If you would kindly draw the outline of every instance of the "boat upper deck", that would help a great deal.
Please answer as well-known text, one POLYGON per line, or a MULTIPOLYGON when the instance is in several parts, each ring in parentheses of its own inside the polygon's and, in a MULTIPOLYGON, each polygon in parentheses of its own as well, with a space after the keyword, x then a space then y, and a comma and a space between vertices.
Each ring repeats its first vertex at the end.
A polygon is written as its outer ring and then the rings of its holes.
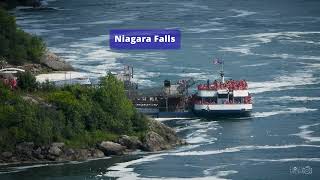
POLYGON ((236 90, 248 90, 248 86, 246 81, 244 80, 228 80, 225 82, 215 80, 215 81, 211 83, 203 84, 198 85, 198 90, 211 90, 215 91, 220 90, 227 90, 231 91, 236 90))

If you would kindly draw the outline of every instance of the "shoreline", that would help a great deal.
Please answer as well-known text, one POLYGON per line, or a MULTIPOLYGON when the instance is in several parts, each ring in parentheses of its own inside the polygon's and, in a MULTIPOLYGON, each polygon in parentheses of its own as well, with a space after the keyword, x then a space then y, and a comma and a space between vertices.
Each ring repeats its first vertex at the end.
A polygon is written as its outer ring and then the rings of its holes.
POLYGON ((149 153, 172 149, 179 146, 187 145, 186 141, 178 137, 174 129, 164 124, 153 119, 150 119, 149 129, 145 137, 142 141, 133 136, 128 136, 124 135, 120 136, 118 140, 114 141, 104 141, 97 143, 97 147, 81 148, 73 148, 65 147, 64 143, 57 142, 49 145, 40 146, 30 142, 24 142, 16 145, 16 148, 12 151, 1 152, 0 157, 0 167, 25 165, 30 164, 37 165, 35 164, 58 163, 67 163, 75 161, 79 162, 103 159, 108 159, 114 157, 118 157, 132 155, 136 152, 149 153))

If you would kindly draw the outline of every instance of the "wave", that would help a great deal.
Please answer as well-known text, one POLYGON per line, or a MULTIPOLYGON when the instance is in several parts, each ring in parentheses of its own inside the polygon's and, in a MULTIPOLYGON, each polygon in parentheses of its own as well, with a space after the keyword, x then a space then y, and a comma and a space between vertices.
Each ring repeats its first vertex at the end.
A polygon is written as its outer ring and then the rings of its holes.
POLYGON ((246 55, 251 55, 255 54, 250 50, 253 48, 260 46, 258 43, 246 43, 248 44, 243 44, 238 46, 232 47, 220 47, 219 51, 232 52, 236 52, 246 55))
POLYGON ((220 47, 219 51, 232 52, 240 53, 242 54, 249 55, 254 54, 251 51, 251 47, 238 46, 236 47, 220 47))
POLYGON ((303 107, 299 107, 301 108, 288 108, 285 110, 278 111, 262 112, 256 112, 252 114, 255 117, 262 118, 276 115, 283 114, 296 114, 315 111, 319 110, 317 109, 310 109, 303 107))
POLYGON ((320 158, 285 158, 281 159, 246 159, 250 161, 265 162, 292 162, 301 161, 316 162, 320 162, 320 158))
POLYGON ((29 169, 45 167, 50 166, 59 166, 71 164, 80 164, 92 161, 100 160, 105 159, 109 159, 112 157, 103 157, 101 158, 96 158, 80 161, 74 161, 58 162, 42 163, 29 165, 19 166, 8 167, 6 170, 7 171, 0 172, 0 174, 4 174, 13 173, 24 171, 29 169))
MULTIPOLYGON (((104 174, 98 174, 97 177, 107 176, 108 177, 115 177, 121 179, 163 179, 163 177, 147 177, 149 178, 140 177, 140 174, 134 172, 134 168, 132 166, 163 159, 163 156, 196 156, 211 155, 236 152, 246 150, 254 150, 277 149, 284 149, 301 147, 318 148, 320 147, 320 145, 309 145, 305 144, 297 145, 291 144, 293 145, 286 145, 272 146, 268 145, 260 146, 242 146, 227 148, 219 150, 207 151, 201 151, 171 152, 159 154, 154 154, 147 156, 143 157, 139 159, 127 162, 119 163, 107 169, 108 171, 104 174)), ((207 176, 203 177, 187 178, 188 179, 195 179, 199 180, 204 179, 220 179, 231 174, 237 173, 237 171, 232 170, 228 171, 218 171, 215 176, 207 176)), ((169 177, 164 179, 183 179, 185 178, 169 177)), ((204 175, 208 175, 210 173, 206 174, 204 175)))
POLYGON ((255 67, 262 66, 269 65, 269 63, 260 63, 256 64, 245 65, 239 66, 241 67, 255 67))
MULTIPOLYGON (((139 173, 134 172, 134 168, 131 166, 136 165, 138 165, 144 163, 158 160, 163 159, 160 157, 168 154, 166 153, 164 154, 158 154, 146 156, 140 159, 135 160, 127 162, 119 163, 107 169, 108 171, 104 174, 99 174, 95 176, 98 178, 103 176, 108 177, 114 177, 120 180, 128 180, 128 179, 132 180, 136 179, 143 180, 147 180, 151 179, 156 180, 163 180, 164 178, 162 177, 141 177, 139 173)), ((220 171, 219 171, 216 176, 195 177, 182 178, 178 177, 164 177, 166 178, 164 179, 175 180, 185 179, 204 180, 223 180, 225 179, 221 177, 227 176, 231 174, 236 173, 235 171, 230 172, 224 171, 226 172, 220 171)))
POLYGON ((299 129, 302 130, 298 133, 294 134, 291 135, 294 135, 306 140, 308 142, 318 142, 320 141, 320 137, 312 136, 310 135, 315 131, 307 130, 311 127, 315 126, 319 126, 320 124, 320 123, 314 123, 316 124, 306 125, 300 126, 299 129))
MULTIPOLYGON (((230 166, 234 166, 237 164, 223 164, 225 165, 220 165, 212 167, 213 168, 205 169, 203 172, 203 174, 206 175, 211 175, 212 173, 212 171, 219 169, 225 168, 230 166)), ((231 169, 230 171, 232 171, 231 169)), ((220 170, 219 172, 221 172, 220 170)), ((232 174, 234 174, 233 172, 232 174)))
POLYGON ((299 43, 299 44, 302 43, 311 44, 316 45, 320 45, 320 42, 317 42, 309 40, 285 40, 286 42, 299 43))
POLYGON ((72 62, 73 66, 87 72, 92 76, 98 77, 104 75, 106 75, 109 71, 113 71, 118 70, 123 68, 121 63, 117 62, 118 59, 128 57, 128 54, 124 53, 115 52, 108 48, 104 48, 103 42, 107 41, 109 35, 100 35, 102 36, 89 37, 80 39, 80 41, 71 43, 69 44, 68 48, 48 48, 52 51, 58 54, 68 62, 72 62))
POLYGON ((230 17, 242 17, 249 16, 254 14, 258 14, 255 12, 248 11, 244 10, 233 9, 229 10, 237 13, 239 14, 232 16, 227 16, 230 17))
POLYGON ((201 68, 189 67, 178 66, 174 66, 173 69, 184 70, 190 70, 201 71, 202 69, 201 68))
POLYGON ((178 120, 187 120, 191 118, 153 118, 156 120, 161 122, 165 121, 178 120))
POLYGON ((277 149, 284 149, 302 147, 312 147, 319 148, 320 146, 320 145, 310 145, 306 144, 298 145, 290 144, 292 145, 277 145, 273 146, 269 145, 259 146, 260 145, 254 146, 255 145, 247 146, 241 146, 228 148, 216 150, 206 151, 189 151, 183 152, 171 153, 168 155, 179 156, 200 156, 213 155, 226 153, 230 153, 242 151, 254 150, 258 150, 277 149))
POLYGON ((299 96, 301 97, 293 96, 283 96, 281 97, 274 97, 271 99, 276 99, 282 101, 320 101, 320 97, 313 97, 299 96))
POLYGON ((83 24, 91 25, 95 25, 108 24, 120 24, 124 22, 121 20, 104 20, 100 21, 97 21, 86 23, 83 24))
POLYGON ((259 56, 274 58, 289 59, 309 60, 316 60, 320 61, 320 56, 315 56, 305 55, 301 55, 301 56, 290 54, 283 53, 279 54, 253 54, 259 56))
POLYGON ((259 82, 249 82, 250 92, 256 94, 271 91, 279 91, 289 89, 291 89, 296 86, 305 85, 317 84, 318 83, 317 78, 312 75, 312 74, 305 72, 297 72, 289 75, 283 76, 281 76, 271 81, 259 82))
POLYGON ((219 27, 221 28, 190 28, 186 29, 187 32, 192 33, 203 33, 215 31, 223 31, 227 28, 223 27, 219 27))
POLYGON ((206 144, 210 144, 214 143, 217 139, 217 138, 207 135, 209 131, 213 131, 218 129, 219 128, 220 128, 219 124, 215 121, 205 122, 201 122, 200 119, 193 119, 195 120, 188 119, 186 125, 182 127, 178 127, 176 131, 179 132, 180 132, 192 129, 193 130, 191 133, 187 134, 185 139, 188 143, 192 144, 196 144, 201 145, 205 143, 206 144))
MULTIPOLYGON (((276 39, 281 41, 281 40, 285 39, 287 41, 298 42, 302 40, 297 40, 295 39, 300 38, 304 35, 316 34, 320 34, 320 31, 308 31, 304 32, 294 31, 286 31, 284 32, 259 33, 254 34, 244 35, 235 36, 235 38, 239 38, 244 39, 244 41, 249 43, 242 43, 242 45, 231 47, 220 47, 219 51, 233 52, 240 53, 244 55, 253 55, 267 57, 272 58, 291 59, 312 60, 320 60, 320 56, 302 55, 295 55, 283 53, 265 54, 261 54, 252 52, 253 48, 261 46, 263 44, 271 43, 272 41, 276 39)), ((318 46, 319 42, 305 40, 304 43, 308 43, 313 44, 318 46)))
POLYGON ((277 32, 265 33, 261 33, 246 35, 240 35, 236 37, 241 38, 247 38, 245 39, 249 41, 252 40, 258 41, 262 43, 268 43, 272 42, 272 40, 279 37, 283 37, 287 39, 298 38, 302 36, 300 35, 318 34, 320 34, 320 31, 307 31, 303 32, 295 31, 286 31, 284 32, 277 32))
POLYGON ((194 8, 204 10, 209 10, 210 8, 208 6, 204 5, 197 4, 194 2, 184 2, 178 5, 181 5, 188 8, 194 8))

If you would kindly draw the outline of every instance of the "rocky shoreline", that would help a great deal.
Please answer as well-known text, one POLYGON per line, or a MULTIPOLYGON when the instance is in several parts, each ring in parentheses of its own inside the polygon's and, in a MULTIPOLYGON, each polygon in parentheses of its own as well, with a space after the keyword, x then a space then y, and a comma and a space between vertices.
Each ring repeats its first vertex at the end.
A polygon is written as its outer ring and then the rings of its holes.
POLYGON ((10 64, 6 64, 4 67, 8 68, 9 67, 15 67, 23 69, 32 73, 32 74, 37 75, 42 73, 46 73, 56 71, 73 71, 74 69, 71 65, 62 58, 56 55, 56 54, 49 51, 46 51, 42 57, 41 58, 39 63, 27 63, 20 66, 15 66, 10 64))
POLYGON ((77 149, 68 147, 62 142, 55 142, 48 145, 38 145, 32 142, 23 142, 16 145, 14 150, 0 153, 0 166, 13 164, 36 163, 58 162, 77 161, 93 159, 107 157, 117 155, 123 155, 138 150, 149 152, 152 152, 170 149, 174 147, 187 144, 186 142, 178 137, 175 130, 155 120, 150 120, 149 127, 144 138, 141 140, 134 136, 121 135, 116 141, 104 141, 100 142, 94 147, 77 149))

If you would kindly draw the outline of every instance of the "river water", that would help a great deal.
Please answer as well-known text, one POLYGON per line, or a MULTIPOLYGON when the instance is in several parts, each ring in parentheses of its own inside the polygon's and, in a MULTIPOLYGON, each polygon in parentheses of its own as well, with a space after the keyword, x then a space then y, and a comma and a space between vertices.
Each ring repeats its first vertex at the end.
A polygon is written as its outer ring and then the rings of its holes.
POLYGON ((179 1, 175 0, 164 2, 153 0, 146 1, 104 0, 50 0, 49 5, 50 9, 38 11, 34 10, 18 9, 14 11, 18 23, 24 30, 41 36, 47 43, 50 50, 62 56, 80 71, 87 72, 93 78, 103 75, 110 71, 119 72, 125 63, 135 67, 135 80, 142 87, 162 85, 163 80, 193 77, 198 81, 217 78, 218 67, 212 64, 212 59, 217 56, 225 61, 225 73, 228 78, 247 80, 254 98, 254 111, 251 118, 210 120, 192 119, 160 119, 176 128, 180 136, 188 141, 189 145, 171 150, 152 154, 144 153, 85 162, 73 162, 64 164, 36 165, 2 168, 0 176, 1 180, 18 179, 52 179, 56 180, 75 179, 182 179, 186 178, 201 179, 320 179, 320 85, 320 1, 312 0, 273 0, 265 1, 243 0, 234 1, 228 0, 179 1), (181 50, 157 51, 113 51, 108 46, 108 30, 117 28, 131 29, 166 28, 180 29, 182 33, 182 46, 181 50))

